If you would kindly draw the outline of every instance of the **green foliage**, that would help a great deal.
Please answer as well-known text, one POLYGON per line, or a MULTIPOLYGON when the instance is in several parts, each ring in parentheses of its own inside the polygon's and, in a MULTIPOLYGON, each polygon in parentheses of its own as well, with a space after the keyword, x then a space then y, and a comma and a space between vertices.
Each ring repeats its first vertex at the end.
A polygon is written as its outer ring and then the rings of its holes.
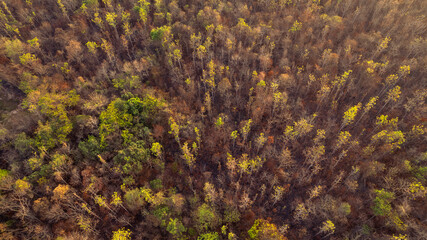
POLYGON ((25 48, 24 49, 25 45, 18 39, 14 39, 12 40, 7 40, 4 45, 5 45, 5 48, 6 56, 12 59, 16 59, 18 55, 19 56, 22 56, 20 55, 24 54, 25 48))
POLYGON ((220 239, 218 233, 216 232, 212 232, 208 233, 202 234, 196 239, 199 240, 218 240, 220 239))
POLYGON ((61 70, 64 74, 68 74, 71 70, 70 70, 68 62, 64 62, 63 66, 59 68, 61 69, 61 70))
POLYGON ((102 112, 99 118, 100 120, 99 131, 100 139, 100 143, 102 147, 106 147, 106 138, 114 132, 118 131, 120 127, 126 127, 126 126, 130 127, 132 124, 133 116, 130 114, 125 112, 125 106, 126 102, 118 97, 110 103, 105 111, 102 112))
MULTIPOLYGON (((13 183, 13 179, 11 174, 10 171, 9 171, 5 169, 0 169, 0 189, 4 190, 7 189, 12 189, 13 183)), ((1 200, 1 196, 2 192, 0 192, 0 202, 1 200)))
POLYGON ((35 156, 33 157, 29 159, 28 158, 28 163, 30 167, 33 171, 39 168, 43 165, 43 159, 39 157, 35 156))
POLYGON ((296 239, 346 238, 379 239, 419 239, 425 235, 426 222, 421 218, 427 191, 427 166, 425 108, 427 92, 422 77, 426 66, 425 6, 407 1, 391 1, 293 0, 226 1, 150 0, 55 0, 48 6, 42 1, 26 1, 2 0, 0 7, 0 168, 0 189, 0 214, 4 224, 0 222, 0 239, 23 238, 84 238, 127 239, 131 237, 155 239, 284 239, 283 234, 296 239), (174 102, 166 106, 159 95, 174 102), (369 190, 373 194, 370 200, 365 195, 369 190), (103 228, 112 224, 118 227, 103 228))
POLYGON ((240 221, 240 213, 237 208, 230 205, 227 205, 224 211, 224 215, 223 220, 225 223, 235 223, 240 221))
POLYGON ((157 179, 150 181, 150 185, 153 190, 159 190, 163 188, 162 180, 160 179, 157 179))
POLYGON ((39 122, 37 130, 36 129, 35 144, 39 150, 44 149, 49 150, 58 144, 65 143, 68 135, 72 129, 72 123, 67 114, 67 107, 75 106, 79 101, 79 94, 78 96, 74 90, 64 94, 47 93, 40 96, 37 102, 34 102, 31 98, 26 104, 30 111, 34 111, 38 110, 49 119, 45 123, 39 122))
POLYGON ((223 125, 224 125, 223 118, 222 117, 218 117, 218 118, 215 123, 216 127, 219 128, 223 125))
POLYGON ((120 164, 124 173, 129 174, 135 174, 139 173, 142 169, 144 163, 148 163, 150 158, 150 153, 149 149, 145 148, 145 141, 139 140, 135 142, 130 142, 128 146, 124 149, 118 151, 118 154, 114 158, 115 164, 120 164))
POLYGON ((65 143, 67 139, 67 135, 71 132, 72 128, 72 124, 70 120, 65 116, 63 116, 64 118, 57 121, 50 122, 48 121, 44 124, 40 122, 36 131, 35 143, 39 150, 44 149, 50 149, 61 143, 65 143))
POLYGON ((135 211, 140 209, 145 203, 145 201, 142 194, 140 189, 136 188, 126 192, 124 196, 124 201, 130 210, 135 211))
POLYGON ((163 36, 171 31, 171 30, 170 26, 165 25, 160 27, 152 29, 150 33, 151 40, 158 41, 162 40, 163 36))
POLYGON ((158 99, 150 95, 146 95, 142 100, 140 98, 136 97, 131 98, 127 100, 126 105, 127 113, 129 113, 133 116, 136 116, 143 121, 149 119, 151 115, 152 116, 157 113, 159 109, 163 106, 163 103, 158 99))
POLYGON ((186 229, 179 219, 175 218, 175 219, 170 218, 170 220, 167 226, 166 230, 170 233, 175 236, 181 236, 186 230, 186 229))
POLYGON ((351 205, 349 203, 345 202, 343 203, 339 206, 338 212, 339 211, 342 215, 346 216, 350 214, 351 212, 351 205))
POLYGON ((89 8, 94 8, 98 6, 98 1, 96 0, 83 0, 82 3, 83 4, 84 4, 89 8))
POLYGON ((113 85, 115 88, 120 89, 131 90, 139 88, 141 85, 141 81, 139 76, 132 75, 132 76, 121 77, 112 79, 113 85))
POLYGON ((102 149, 101 150, 100 144, 96 137, 90 135, 86 141, 80 141, 78 147, 81 153, 86 157, 93 159, 98 155, 100 154, 102 149))
POLYGON ((55 153, 52 157, 52 159, 50 163, 53 170, 59 171, 63 169, 67 163, 67 156, 62 154, 55 153))
POLYGON ((34 171, 28 178, 31 182, 35 182, 36 180, 44 178, 49 178, 52 174, 53 173, 51 164, 42 164, 38 170, 39 171, 34 171))
POLYGON ((209 204, 203 203, 197 210, 195 216, 198 230, 201 231, 212 229, 219 225, 220 221, 219 217, 218 216, 213 207, 208 205, 209 204))
POLYGON ((170 213, 170 208, 166 206, 159 206, 153 211, 153 215, 160 221, 162 227, 166 227, 166 222, 170 213))
POLYGON ((374 200, 374 204, 372 207, 373 213, 377 216, 385 216, 390 214, 392 209, 391 205, 391 201, 394 200, 395 196, 393 192, 388 192, 383 189, 379 190, 375 190, 376 196, 374 200))
POLYGON ((421 167, 416 167, 412 169, 412 173, 414 177, 415 176, 418 180, 422 181, 426 181, 427 177, 427 167, 425 167, 419 166, 421 167))
POLYGON ((4 180, 4 179, 8 177, 10 172, 9 171, 4 169, 0 169, 0 182, 4 180))
POLYGON ((146 0, 138 0, 138 1, 134 8, 132 9, 137 12, 139 16, 141 21, 145 24, 146 23, 149 12, 149 10, 150 2, 146 0))
POLYGON ((28 153, 34 143, 34 141, 30 138, 29 138, 24 132, 17 135, 14 141, 14 147, 22 154, 28 153))

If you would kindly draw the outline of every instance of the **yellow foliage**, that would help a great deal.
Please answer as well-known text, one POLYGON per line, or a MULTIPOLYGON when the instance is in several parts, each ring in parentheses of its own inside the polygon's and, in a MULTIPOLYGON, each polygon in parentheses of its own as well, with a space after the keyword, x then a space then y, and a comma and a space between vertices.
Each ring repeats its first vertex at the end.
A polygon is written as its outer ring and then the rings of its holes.
POLYGON ((293 24, 291 28, 290 27, 289 32, 295 32, 301 30, 302 26, 302 23, 297 21, 297 19, 293 24))
POLYGON ((132 238, 130 237, 132 232, 128 229, 122 228, 116 231, 113 231, 113 236, 112 240, 129 240, 132 238))
POLYGON ((423 186, 421 182, 413 182, 409 187, 409 191, 411 194, 413 198, 419 197, 423 198, 425 197, 427 193, 427 189, 423 186))
POLYGON ((106 20, 108 23, 110 25, 114 27, 116 27, 116 22, 117 14, 113 12, 107 12, 106 15, 106 20))
POLYGON ((396 86, 396 87, 390 90, 387 95, 387 101, 392 101, 396 102, 399 98, 401 93, 400 86, 396 86))
POLYGON ((66 198, 66 194, 70 191, 70 187, 68 185, 64 185, 60 184, 53 190, 53 199, 58 200, 64 200, 66 198))
POLYGON ((390 37, 387 37, 382 40, 381 41, 379 45, 379 51, 385 50, 388 46, 389 43, 391 39, 390 37))
POLYGON ((112 198, 110 202, 111 205, 115 206, 122 205, 123 202, 120 195, 116 192, 114 192, 112 196, 112 198))
POLYGON ((358 104, 351 107, 345 112, 344 111, 343 122, 343 126, 346 126, 352 123, 354 120, 356 116, 362 105, 363 104, 359 103, 358 104))
POLYGON ((37 60, 37 58, 34 54, 28 53, 21 55, 19 58, 20 61, 23 65, 31 63, 37 60))
POLYGON ((324 221, 322 226, 320 230, 320 232, 327 233, 334 233, 335 229, 335 226, 333 222, 329 220, 325 220, 327 221, 324 221))
POLYGON ((364 113, 366 113, 375 106, 377 99, 378 101, 378 96, 374 96, 376 97, 371 97, 369 101, 365 106, 364 109, 364 113))
POLYGON ((401 67, 400 65, 399 71, 399 75, 404 76, 409 75, 410 73, 410 65, 402 65, 401 67))
POLYGON ((15 187, 19 192, 24 193, 30 190, 31 188, 31 184, 24 178, 25 179, 20 179, 16 180, 15 185, 15 187))

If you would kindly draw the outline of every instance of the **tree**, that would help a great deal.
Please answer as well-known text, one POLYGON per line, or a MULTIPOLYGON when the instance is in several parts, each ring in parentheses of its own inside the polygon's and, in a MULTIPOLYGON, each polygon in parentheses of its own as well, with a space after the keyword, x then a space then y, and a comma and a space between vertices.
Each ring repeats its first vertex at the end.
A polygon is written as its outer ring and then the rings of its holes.
POLYGON ((220 239, 218 233, 216 232, 212 233, 205 233, 200 235, 197 239, 198 240, 218 240, 220 239))
POLYGON ((123 228, 122 228, 115 231, 113 231, 113 235, 112 240, 129 240, 132 238, 130 237, 132 233, 129 229, 123 228))
POLYGON ((293 24, 291 28, 290 27, 289 32, 296 32, 300 30, 301 30, 302 27, 302 23, 297 21, 297 19, 293 24))
POLYGON ((205 203, 203 204, 197 208, 195 215, 195 219, 197 224, 196 226, 197 228, 200 232, 205 231, 209 229, 213 229, 220 224, 220 219, 214 208, 205 203))
POLYGON ((253 225, 248 232, 250 239, 264 239, 281 240, 285 240, 286 238, 280 234, 279 229, 278 231, 277 226, 263 219, 256 219, 253 225))
POLYGON ((192 169, 194 165, 196 160, 194 156, 191 152, 187 142, 185 142, 181 149, 182 151, 182 157, 185 161, 186 164, 192 169))
POLYGON ((358 112, 362 106, 361 103, 358 103, 358 104, 352 107, 351 107, 344 113, 343 120, 341 127, 341 129, 346 126, 352 123, 354 120, 358 112))
POLYGON ((242 128, 241 127, 240 132, 243 138, 243 142, 246 142, 246 140, 250 131, 252 120, 253 119, 249 119, 249 120, 243 122, 244 124, 242 128))
POLYGON ((169 233, 170 233, 176 238, 180 237, 186 230, 186 229, 179 219, 175 218, 175 219, 170 218, 170 220, 166 229, 169 233))
POLYGON ((327 235, 333 234, 335 230, 335 226, 333 222, 329 220, 327 220, 322 223, 322 227, 320 229, 319 233, 328 233, 327 235))
POLYGON ((162 158, 162 148, 163 148, 161 144, 157 142, 156 142, 152 144, 151 150, 152 154, 159 158, 162 158))
POLYGON ((176 141, 179 145, 181 147, 179 135, 180 130, 180 126, 177 124, 173 118, 174 117, 170 117, 169 120, 170 129, 172 129, 169 132, 171 135, 172 133, 176 141))
POLYGON ((395 199, 395 196, 393 192, 389 192, 383 189, 379 190, 375 190, 375 192, 376 196, 374 200, 374 204, 372 207, 372 209, 374 213, 374 215, 379 216, 385 216, 391 213, 392 208, 391 205, 391 201, 395 199))
POLYGON ((90 41, 86 43, 86 47, 87 46, 90 53, 95 54, 96 54, 96 48, 101 47, 95 42, 90 42, 90 41))

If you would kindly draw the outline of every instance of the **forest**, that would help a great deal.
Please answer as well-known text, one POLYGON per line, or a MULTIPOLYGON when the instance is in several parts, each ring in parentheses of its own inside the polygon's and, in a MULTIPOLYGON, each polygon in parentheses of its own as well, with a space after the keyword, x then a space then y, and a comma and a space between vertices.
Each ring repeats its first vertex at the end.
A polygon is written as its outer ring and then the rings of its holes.
POLYGON ((107 240, 321 240, 427 240, 427 0, 55 0, 0 0, 0 239, 107 240))

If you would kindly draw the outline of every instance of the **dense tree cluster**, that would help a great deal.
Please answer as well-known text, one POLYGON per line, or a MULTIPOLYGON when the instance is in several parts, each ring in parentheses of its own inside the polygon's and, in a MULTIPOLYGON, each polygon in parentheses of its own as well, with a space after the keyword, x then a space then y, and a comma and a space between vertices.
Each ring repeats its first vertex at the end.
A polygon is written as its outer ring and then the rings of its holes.
POLYGON ((213 240, 226 239, 427 239, 427 143, 426 139, 427 57, 427 0, 232 0, 0 0, 0 239, 183 239, 213 240))

